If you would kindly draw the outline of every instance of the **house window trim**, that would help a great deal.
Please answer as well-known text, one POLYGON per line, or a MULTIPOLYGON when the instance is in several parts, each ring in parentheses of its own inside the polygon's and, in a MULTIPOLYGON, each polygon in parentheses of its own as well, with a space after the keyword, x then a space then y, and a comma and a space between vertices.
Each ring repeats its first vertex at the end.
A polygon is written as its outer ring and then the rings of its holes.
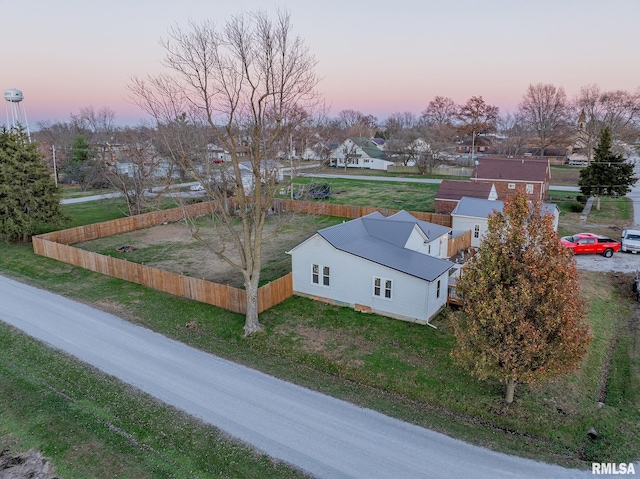
POLYGON ((330 266, 322 265, 318 263, 311 263, 311 285, 326 288, 330 288, 330 266), (314 271, 314 267, 318 267, 317 271, 318 272, 314 271))
POLYGON ((381 299, 387 301, 393 301, 393 280, 391 279, 378 276, 373 276, 372 285, 372 295, 374 299, 381 299), (380 285, 376 285, 376 280, 380 281, 380 285), (378 289, 377 295, 376 293, 376 289, 378 289))
POLYGON ((441 280, 439 279, 437 280, 436 291, 436 298, 439 299, 441 295, 441 280))
POLYGON ((481 226, 480 224, 474 224, 473 237, 475 239, 479 239, 481 226))
POLYGON ((516 184, 514 183, 508 183, 508 189, 512 190, 515 189, 516 189, 516 184))
POLYGON ((526 193, 532 195, 530 194, 534 194, 534 184, 526 184, 526 193))

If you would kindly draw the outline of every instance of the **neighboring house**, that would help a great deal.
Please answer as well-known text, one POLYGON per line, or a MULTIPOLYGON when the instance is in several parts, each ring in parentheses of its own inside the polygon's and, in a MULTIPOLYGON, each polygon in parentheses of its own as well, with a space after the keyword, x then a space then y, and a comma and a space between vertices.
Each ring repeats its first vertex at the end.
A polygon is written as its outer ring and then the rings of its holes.
MULTIPOLYGON (((286 169, 280 162, 273 160, 263 160, 261 163, 260 171, 263 178, 273 179, 277 182, 283 181, 284 177, 283 169, 286 169)), ((247 189, 247 185, 252 188, 254 180, 253 167, 251 161, 241 161, 238 166, 241 172, 243 184, 247 189)))
POLYGON ((489 150, 491 145, 491 141, 490 137, 479 135, 481 136, 476 135, 475 140, 470 136, 463 139, 457 142, 456 149, 456 153, 463 154, 471 154, 472 147, 474 151, 474 156, 486 154, 489 150))
MULTIPOLYGON (((488 228, 488 216, 496 211, 501 212, 504 205, 502 201, 497 200, 493 201, 475 198, 462 197, 455 209, 451 212, 452 222, 452 229, 454 232, 471 231, 472 235, 471 242, 472 247, 477 248, 480 244, 488 228)), ((541 204, 542 213, 554 215, 554 228, 557 232, 559 217, 559 210, 555 204, 541 204)))
POLYGON ((426 324, 447 303, 447 288, 449 272, 455 265, 446 259, 450 228, 418 220, 407 212, 402 211, 388 217, 375 213, 321 230, 291 250, 294 293, 303 296, 368 312, 373 312, 394 318, 426 324))
POLYGON ((209 161, 216 162, 222 161, 225 162, 230 162, 232 159, 230 153, 224 149, 214 144, 207 144, 207 158, 209 161))
POLYGON ((115 169, 118 175, 125 175, 131 178, 133 178, 141 174, 146 178, 165 178, 170 177, 175 178, 179 178, 179 172, 177 167, 171 162, 163 160, 157 160, 150 161, 144 164, 144 171, 140 172, 140 166, 136 161, 125 158, 120 158, 115 161, 115 169))
POLYGON ((465 181, 443 180, 435 197, 435 208, 437 214, 450 214, 455 208, 462 197, 469 197, 490 200, 497 200, 498 196, 495 187, 492 183, 488 183, 465 181))
POLYGON ((347 168, 359 168, 381 170, 386 171, 387 167, 394 163, 388 160, 383 150, 371 139, 364 137, 356 137, 347 139, 330 154, 330 166, 345 167, 345 162, 347 168))
POLYGON ((318 141, 313 145, 306 148, 302 152, 300 156, 300 160, 315 161, 326 161, 329 157, 331 152, 332 152, 339 146, 339 142, 332 141, 328 142, 318 141))
POLYGON ((314 161, 323 161, 326 156, 326 152, 325 148, 321 145, 317 145, 319 144, 307 148, 301 153, 300 158, 301 160, 314 161))
POLYGON ((375 143, 381 150, 385 150, 386 148, 386 140, 383 138, 382 138, 375 137, 370 140, 375 143))
POLYGON ((492 183, 495 187, 499 199, 503 200, 513 196, 518 192, 524 192, 531 201, 544 201, 548 194, 551 174, 549 160, 526 157, 520 157, 516 158, 483 156, 479 158, 470 178, 471 182, 492 183))

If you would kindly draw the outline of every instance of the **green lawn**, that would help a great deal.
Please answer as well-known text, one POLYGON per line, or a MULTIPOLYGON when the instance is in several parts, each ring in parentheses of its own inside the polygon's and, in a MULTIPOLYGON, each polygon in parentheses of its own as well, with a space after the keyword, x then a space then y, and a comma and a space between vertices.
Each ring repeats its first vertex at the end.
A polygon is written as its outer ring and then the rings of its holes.
MULTIPOLYGON (((477 381, 452 364, 449 354, 455 342, 446 311, 434 320, 435 329, 294 297, 260 315, 266 333, 242 339, 243 316, 117 280, 34 255, 30 245, 4 245, 0 247, 0 272, 107 310, 173 338, 277 376, 492 449, 576 467, 589 467, 591 462, 626 462, 637 459, 640 437, 640 353, 637 324, 631 320, 634 305, 625 275, 582 274, 583 293, 591 305, 588 320, 596 337, 580 371, 534 388, 518 385, 514 405, 503 405, 503 385, 496 381, 477 381), (594 426, 601 436, 595 441, 588 439, 585 431, 594 426), (607 387, 604 407, 598 408, 603 379, 607 387)), ((54 460, 62 477, 186 477, 191 467, 203 477, 218 477, 214 472, 230 463, 235 467, 226 477, 297 477, 295 473, 220 437, 214 429, 205 427, 98 373, 89 370, 5 327, 0 329, 0 381, 4 392, 0 397, 0 435, 4 442, 17 441, 17 448, 37 447, 54 460), (121 464, 122 475, 97 472, 103 464, 121 464), (193 440, 184 439, 192 430, 193 440)), ((118 215, 118 204, 100 202, 85 207, 83 215, 93 221, 118 215)), ((70 216, 77 214, 71 207, 64 207, 70 216)), ((612 207, 618 216, 625 208, 612 207)))
MULTIPOLYGON (((311 183, 330 183, 332 196, 323 200, 315 200, 338 204, 385 208, 412 211, 435 212, 435 197, 440 184, 408 183, 392 181, 373 181, 337 178, 298 178, 294 179, 294 191, 298 191, 301 185, 307 185, 311 183)), ((288 195, 278 195, 283 198, 288 195)))

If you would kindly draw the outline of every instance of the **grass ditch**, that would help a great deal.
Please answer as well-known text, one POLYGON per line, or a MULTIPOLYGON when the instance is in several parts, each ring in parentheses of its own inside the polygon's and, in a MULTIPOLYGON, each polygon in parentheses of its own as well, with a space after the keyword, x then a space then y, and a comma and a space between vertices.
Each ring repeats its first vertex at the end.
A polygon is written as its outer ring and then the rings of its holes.
POLYGON ((168 477, 179 478, 208 477, 240 478, 268 477, 299 478, 307 477, 299 471, 228 438, 225 434, 181 412, 166 406, 109 376, 103 374, 0 323, 0 423, 0 443, 21 450, 36 448, 53 461, 60 477, 68 479, 89 477, 96 478, 168 477))

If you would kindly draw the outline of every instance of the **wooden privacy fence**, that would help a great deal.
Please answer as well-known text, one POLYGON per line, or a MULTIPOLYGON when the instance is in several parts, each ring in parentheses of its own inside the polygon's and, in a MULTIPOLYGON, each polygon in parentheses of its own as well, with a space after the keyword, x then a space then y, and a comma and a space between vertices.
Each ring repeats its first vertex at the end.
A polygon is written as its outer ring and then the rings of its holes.
MULTIPOLYGON (((311 202, 283 199, 276 199, 273 203, 273 209, 277 211, 286 211, 317 215, 323 215, 341 217, 353 219, 361 217, 374 212, 379 212, 385 216, 391 215, 401 211, 396 209, 378 208, 336 204, 321 202, 323 201, 311 202)), ((451 227, 452 220, 450 215, 422 212, 410 212, 415 218, 425 221, 444 226, 451 227)))
MULTIPOLYGON (((35 253, 103 274, 146 286, 175 295, 191 299, 223 308, 237 313, 246 314, 246 294, 244 290, 229 286, 161 270, 125 260, 87 251, 68 245, 56 242, 46 238, 47 234, 33 237, 33 245, 35 253)), ((292 275, 290 273, 258 289, 258 311, 262 312, 292 296, 292 275)))
MULTIPOLYGON (((234 287, 165 271, 120 259, 80 249, 70 245, 87 241, 212 213, 217 207, 216 203, 210 201, 88 225, 76 227, 40 235, 33 237, 33 248, 35 253, 96 272, 146 286, 175 295, 220 307, 241 314, 246 314, 246 291, 234 287)), ((278 199, 274 201, 273 210, 342 217, 354 219, 377 211, 386 216, 393 214, 399 210, 278 199)), ((278 304, 293 295, 292 274, 290 273, 258 289, 258 311, 262 312, 278 304)), ((447 215, 419 212, 411 212, 416 218, 445 226, 451 226, 451 217, 447 215)), ((463 241, 458 237, 449 241, 448 252, 457 252, 463 241)), ((234 198, 229 198, 229 209, 237 206, 234 198)))
POLYGON ((448 244, 448 256, 449 258, 457 254, 458 252, 468 250, 471 246, 471 230, 453 238, 449 239, 448 244))

